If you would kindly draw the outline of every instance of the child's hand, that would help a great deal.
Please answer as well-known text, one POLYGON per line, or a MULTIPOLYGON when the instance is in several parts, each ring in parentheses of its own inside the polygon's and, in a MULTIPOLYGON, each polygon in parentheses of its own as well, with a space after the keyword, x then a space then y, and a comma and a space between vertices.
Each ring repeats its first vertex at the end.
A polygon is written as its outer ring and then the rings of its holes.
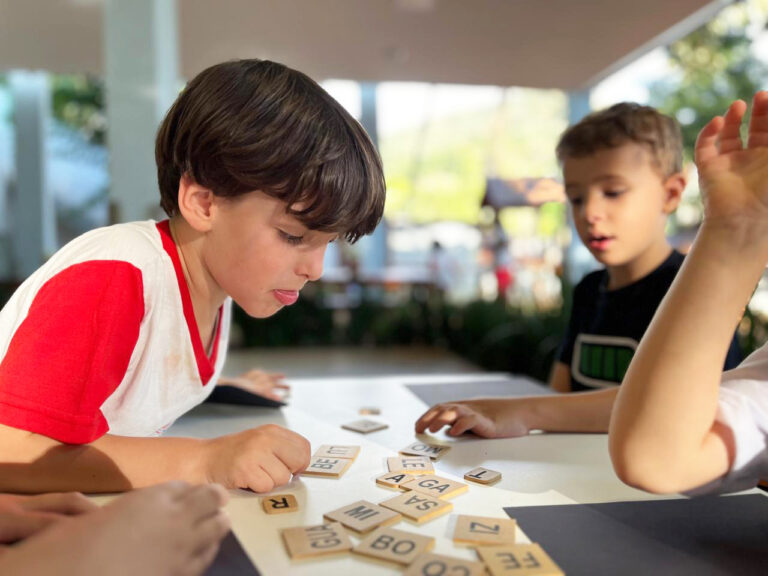
POLYGON ((746 110, 746 104, 740 100, 731 105, 724 117, 715 117, 701 131, 697 139, 695 150, 695 158, 699 173, 700 187, 705 206, 705 218, 708 223, 730 230, 742 229, 746 224, 768 229, 768 91, 755 94, 747 146, 743 145, 740 134, 741 123, 746 110))
POLYGON ((433 433, 438 431, 445 426, 451 426, 447 433, 451 436, 458 436, 468 431, 487 438, 513 437, 522 436, 528 434, 529 430, 525 417, 525 403, 519 399, 490 398, 438 404, 431 408, 417 420, 415 427, 416 433, 422 433, 428 430, 433 433))
POLYGON ((290 386, 283 382, 285 375, 280 373, 269 373, 261 370, 253 369, 235 378, 231 378, 223 377, 219 379, 219 384, 231 385, 245 389, 247 391, 278 401, 283 401, 290 386))
POLYGON ((209 481, 221 484, 227 488, 246 488, 258 492, 267 492, 278 486, 288 483, 292 475, 301 472, 309 465, 310 453, 310 443, 302 436, 279 426, 270 424, 238 433, 217 438, 207 441, 204 459, 205 474, 209 481))
POLYGON ((38 532, 52 524, 68 516, 79 515, 99 508, 81 493, 55 493, 32 496, 0 494, 0 543, 6 544, 22 540, 38 532))

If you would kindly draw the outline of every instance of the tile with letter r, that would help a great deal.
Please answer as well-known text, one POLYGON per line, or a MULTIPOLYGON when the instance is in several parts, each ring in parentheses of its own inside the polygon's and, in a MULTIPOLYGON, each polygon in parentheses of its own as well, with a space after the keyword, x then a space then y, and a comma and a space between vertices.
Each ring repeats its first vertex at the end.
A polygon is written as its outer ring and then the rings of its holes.
POLYGON ((351 504, 324 514, 325 519, 331 521, 339 522, 347 528, 358 533, 366 533, 378 527, 393 524, 401 519, 401 515, 398 513, 373 503, 364 500, 360 500, 351 504))
POLYGON ((350 465, 353 460, 341 458, 328 458, 313 456, 310 460, 310 465, 300 474, 307 476, 317 476, 337 478, 341 477, 350 465))
POLYGON ((358 455, 360 451, 360 446, 352 445, 322 445, 314 452, 313 457, 334 458, 338 458, 354 460, 358 455))
POLYGON ((405 517, 417 523, 422 523, 431 520, 451 511, 453 508, 453 504, 439 499, 429 495, 414 491, 410 491, 399 495, 380 503, 380 505, 401 514, 405 517))
POLYGON ((294 512, 299 509, 298 503, 296 497, 292 494, 278 494, 276 495, 268 496, 261 498, 261 503, 264 510, 268 514, 279 514, 283 513, 294 512))
POLYGON ((341 524, 333 522, 313 526, 288 528, 282 531, 282 537, 291 559, 300 559, 318 556, 325 556, 342 553, 352 549, 351 540, 341 524))
POLYGON ((390 472, 403 472, 413 475, 426 474, 430 474, 434 473, 434 467, 431 461, 428 457, 418 456, 400 456, 396 457, 391 457, 387 458, 387 467, 390 472))
POLYGON ((498 518, 478 516, 460 515, 457 518, 453 535, 453 542, 463 544, 487 546, 509 544, 514 544, 516 535, 516 521, 508 518, 498 518))
POLYGON ((358 545, 353 548, 354 553, 392 562, 403 565, 408 565, 417 557, 424 552, 431 550, 434 545, 434 538, 392 528, 381 527, 361 541, 358 545))
POLYGON ((428 552, 420 555, 410 564, 404 573, 404 576, 486 576, 485 566, 482 562, 472 561, 428 552))
POLYGON ((433 444, 429 444, 421 442, 415 442, 404 448, 399 451, 402 455, 419 456, 424 456, 428 457, 432 460, 435 461, 439 460, 442 456, 450 450, 450 447, 433 444))
POLYGON ((481 547, 476 549, 478 555, 485 564, 492 576, 565 576, 564 572, 557 565, 538 544, 532 543, 507 546, 481 547))
POLYGON ((468 485, 460 482, 455 481, 435 475, 421 475, 405 482, 401 484, 401 488, 409 490, 413 490, 429 494, 442 499, 447 499, 458 495, 468 490, 468 485))
POLYGON ((502 476, 500 472, 482 467, 477 467, 464 474, 464 479, 470 481, 486 485, 495 483, 501 480, 502 476))

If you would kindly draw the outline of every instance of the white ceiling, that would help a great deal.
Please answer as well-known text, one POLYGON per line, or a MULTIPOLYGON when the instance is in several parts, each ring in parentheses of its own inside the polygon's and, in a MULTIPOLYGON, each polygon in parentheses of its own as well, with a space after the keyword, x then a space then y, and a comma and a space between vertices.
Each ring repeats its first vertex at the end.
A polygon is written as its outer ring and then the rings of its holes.
MULTIPOLYGON (((337 78, 378 81, 403 80, 576 89, 588 87, 645 52, 680 37, 712 18, 728 0, 178 0, 181 73, 189 78, 210 64, 237 57, 260 57, 280 61, 320 79, 337 78)), ((43 69, 55 72, 102 72, 102 16, 104 0, 0 0, 0 70, 15 68, 43 69)))

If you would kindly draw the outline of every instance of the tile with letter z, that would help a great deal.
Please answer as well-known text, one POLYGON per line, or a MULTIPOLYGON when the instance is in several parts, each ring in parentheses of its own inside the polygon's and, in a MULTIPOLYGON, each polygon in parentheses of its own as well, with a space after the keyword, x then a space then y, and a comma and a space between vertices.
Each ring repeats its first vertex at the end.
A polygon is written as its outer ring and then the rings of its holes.
POLYGON ((480 547, 476 550, 479 557, 486 564, 491 576, 566 576, 563 572, 537 543, 508 546, 480 547))
POLYGON ((417 557, 424 552, 431 550, 434 545, 434 538, 392 528, 383 527, 378 529, 353 548, 352 552, 403 565, 408 565, 417 557))
POLYGON ((351 540, 341 524, 333 522, 314 526, 289 528, 282 531, 282 537, 291 559, 301 559, 342 553, 352 549, 351 540))
POLYGON ((515 543, 516 527, 516 521, 508 518, 499 518, 463 515, 458 515, 453 536, 454 543, 485 546, 498 545, 510 545, 515 543))

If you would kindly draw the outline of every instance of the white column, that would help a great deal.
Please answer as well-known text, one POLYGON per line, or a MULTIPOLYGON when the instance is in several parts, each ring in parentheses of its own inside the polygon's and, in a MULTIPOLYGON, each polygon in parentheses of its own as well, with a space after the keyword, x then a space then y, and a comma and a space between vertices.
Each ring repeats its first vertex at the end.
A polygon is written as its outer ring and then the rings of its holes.
POLYGON ((178 20, 176 0, 106 0, 104 4, 104 29, 106 102, 108 126, 107 138, 110 156, 111 195, 116 220, 123 222, 157 217, 160 213, 154 153, 154 140, 159 123, 177 95, 180 86, 178 75, 178 20))

